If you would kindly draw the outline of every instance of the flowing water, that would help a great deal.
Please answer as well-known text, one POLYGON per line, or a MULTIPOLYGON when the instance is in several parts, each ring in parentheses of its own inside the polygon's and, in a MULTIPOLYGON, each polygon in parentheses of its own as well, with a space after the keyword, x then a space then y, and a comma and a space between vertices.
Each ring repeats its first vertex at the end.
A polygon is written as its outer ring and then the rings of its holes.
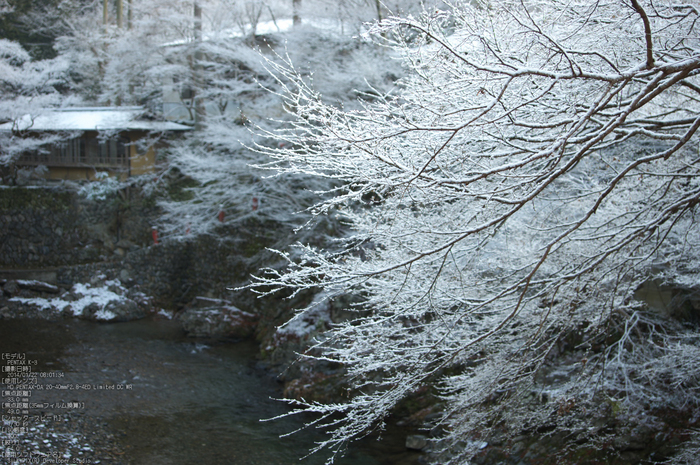
MULTIPOLYGON (((280 396, 280 387, 268 373, 255 365, 256 345, 247 342, 209 345, 184 337, 178 325, 169 321, 140 321, 116 324, 98 324, 80 321, 0 320, 0 349, 4 352, 25 352, 28 358, 39 361, 35 371, 65 373, 60 383, 84 389, 65 391, 41 391, 33 393, 33 400, 58 400, 84 402, 83 413, 103 419, 124 449, 126 463, 138 465, 181 464, 225 465, 238 464, 283 465, 299 463, 311 465, 323 464, 328 455, 317 454, 298 462, 322 436, 310 429, 287 437, 279 436, 300 428, 309 418, 294 417, 264 422, 259 420, 280 416, 289 410, 284 403, 272 400, 280 396)), ((360 464, 365 465, 418 464, 420 455, 404 449, 404 432, 390 432, 380 441, 369 437, 352 446, 344 457, 336 460, 340 465, 360 464)))

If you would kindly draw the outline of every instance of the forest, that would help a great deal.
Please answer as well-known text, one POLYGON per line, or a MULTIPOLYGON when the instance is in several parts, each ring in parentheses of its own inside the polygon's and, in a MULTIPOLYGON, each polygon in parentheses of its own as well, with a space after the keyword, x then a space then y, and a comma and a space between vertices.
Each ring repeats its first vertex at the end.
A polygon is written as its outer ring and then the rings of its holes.
MULTIPOLYGON (((700 78, 700 7, 676 0, 547 0, 421 1, 226 0, 2 1, 0 48, 0 123, 59 107, 139 105, 161 120, 175 107, 177 121, 195 129, 168 146, 157 174, 123 181, 146 191, 158 189, 158 181, 175 175, 188 180, 187 196, 159 199, 161 240, 173 242, 218 235, 216 212, 225 210, 235 223, 254 213, 280 226, 281 239, 267 249, 271 258, 240 287, 264 297, 313 295, 278 332, 279 337, 297 333, 332 302, 343 302, 348 318, 323 326, 300 352, 300 365, 341 367, 338 399, 323 402, 296 397, 285 400, 313 427, 326 432, 315 448, 342 454, 348 444, 384 427, 394 412, 420 393, 431 392, 426 424, 432 462, 443 464, 496 463, 516 455, 514 443, 555 440, 555 450, 518 458, 533 463, 696 463, 700 452, 700 231, 695 221, 700 197, 700 78), (484 450, 500 443, 502 448, 485 462, 484 450)), ((0 133, 0 164, 8 171, 24 153, 56 143, 66 134, 27 138, 18 130, 0 133)), ((125 185, 115 181, 99 184, 118 190, 125 185)))

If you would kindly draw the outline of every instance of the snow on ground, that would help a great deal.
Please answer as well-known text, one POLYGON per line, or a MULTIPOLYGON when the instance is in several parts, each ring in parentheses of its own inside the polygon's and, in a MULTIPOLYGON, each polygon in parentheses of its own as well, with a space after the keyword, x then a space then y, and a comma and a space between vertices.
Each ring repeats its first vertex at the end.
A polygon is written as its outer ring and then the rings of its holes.
POLYGON ((58 312, 62 312, 69 309, 75 317, 83 315, 85 309, 93 304, 97 304, 99 310, 95 313, 94 318, 103 321, 115 320, 116 314, 104 308, 111 302, 119 302, 128 300, 125 296, 113 291, 126 292, 126 290, 118 280, 109 280, 104 282, 103 286, 92 287, 90 284, 79 283, 74 285, 70 292, 60 297, 50 299, 42 298, 29 298, 15 297, 9 300, 36 306, 42 310, 52 310, 58 312), (71 296, 77 300, 65 300, 67 296, 71 296))
MULTIPOLYGON (((304 28, 310 28, 328 33, 334 33, 340 36, 344 35, 344 24, 341 20, 316 18, 312 19, 306 18, 303 23, 304 28)), ((273 21, 262 21, 258 23, 255 28, 256 35, 263 35, 287 32, 293 30, 294 26, 292 17, 273 21)), ((239 28, 231 28, 218 31, 205 32, 202 37, 203 41, 240 38, 254 31, 252 25, 247 24, 243 26, 245 33, 239 28)), ((165 47, 183 45, 191 43, 195 40, 193 36, 189 38, 168 42, 161 46, 165 47)))

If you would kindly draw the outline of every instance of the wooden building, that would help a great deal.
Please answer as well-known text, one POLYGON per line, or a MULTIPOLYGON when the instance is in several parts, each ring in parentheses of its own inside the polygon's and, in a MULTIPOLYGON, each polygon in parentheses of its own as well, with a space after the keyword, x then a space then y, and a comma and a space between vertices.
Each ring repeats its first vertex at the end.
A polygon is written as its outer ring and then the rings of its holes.
POLYGON ((105 172, 123 179, 133 175, 146 174, 155 169, 157 147, 176 133, 191 130, 193 127, 166 121, 156 121, 145 118, 143 107, 76 107, 47 110, 35 118, 27 116, 17 121, 0 125, 0 131, 16 131, 27 137, 50 133, 64 135, 59 142, 35 152, 23 154, 16 162, 16 166, 47 166, 49 179, 95 179, 97 172, 105 172), (142 143, 151 139, 152 143, 142 143))

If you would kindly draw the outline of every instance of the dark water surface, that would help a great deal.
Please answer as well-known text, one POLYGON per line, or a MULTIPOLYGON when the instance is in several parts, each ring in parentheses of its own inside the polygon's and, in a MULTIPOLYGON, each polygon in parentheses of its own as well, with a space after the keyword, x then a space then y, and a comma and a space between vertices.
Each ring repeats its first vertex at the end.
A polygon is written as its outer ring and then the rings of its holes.
MULTIPOLYGON (((184 337, 178 325, 167 320, 153 321, 147 320, 115 324, 99 324, 81 321, 0 320, 0 351, 5 352, 25 352, 28 358, 39 361, 35 371, 63 372, 65 377, 57 381, 65 385, 90 386, 90 389, 33 391, 33 401, 84 401, 84 413, 104 419, 125 451, 125 460, 134 465, 186 464, 221 465, 241 464, 283 465, 300 463, 310 465, 322 464, 328 456, 317 454, 299 462, 321 435, 309 430, 283 438, 278 436, 300 428, 306 419, 297 417, 265 422, 259 419, 276 417, 288 411, 284 404, 270 399, 280 397, 280 387, 271 376, 255 366, 256 346, 250 342, 207 345, 184 337)), ((368 438, 353 446, 346 456, 335 460, 340 465, 360 464, 365 465, 418 464, 419 454, 406 451, 403 432, 390 432, 380 441, 368 438)))

